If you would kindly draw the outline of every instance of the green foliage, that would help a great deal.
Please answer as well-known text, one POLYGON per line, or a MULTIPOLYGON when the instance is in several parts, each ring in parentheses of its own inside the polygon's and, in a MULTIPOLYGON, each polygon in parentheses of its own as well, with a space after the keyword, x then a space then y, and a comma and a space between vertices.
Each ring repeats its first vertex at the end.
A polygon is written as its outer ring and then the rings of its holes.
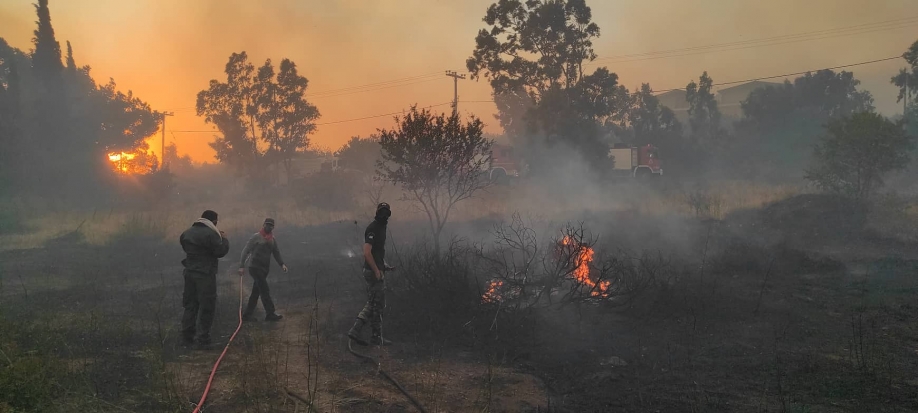
POLYGON ((371 174, 375 172, 376 163, 380 160, 381 154, 381 148, 378 137, 374 136, 367 138, 361 138, 355 135, 334 154, 338 158, 339 166, 346 169, 351 169, 371 174))
POLYGON ((33 43, 35 47, 32 57, 34 68, 39 75, 46 82, 52 82, 58 79, 62 69, 60 44, 56 41, 54 30, 51 24, 51 20, 50 11, 48 7, 48 0, 39 0, 37 4, 34 4, 38 18, 37 22, 38 26, 34 33, 33 43))
POLYGON ((914 93, 918 88, 918 41, 915 41, 902 56, 909 66, 909 69, 901 69, 897 75, 891 78, 891 83, 899 88, 899 93, 896 102, 900 102, 904 99, 911 100, 918 105, 918 93, 914 93), (906 97, 906 88, 907 84, 910 92, 906 97))
POLYGON ((796 78, 793 82, 785 81, 783 85, 762 87, 752 91, 742 103, 743 118, 736 123, 737 139, 730 149, 735 168, 750 177, 784 179, 797 179, 809 161, 812 147, 827 121, 856 113, 873 111, 873 98, 869 92, 857 90, 860 83, 850 72, 836 72, 829 70, 822 70, 796 78))
POLYGON ((890 172, 905 168, 910 161, 910 152, 914 146, 914 140, 903 131, 901 122, 894 123, 878 114, 862 111, 851 116, 831 121, 826 127, 827 133, 814 151, 814 165, 806 171, 805 178, 813 182, 822 189, 848 196, 860 201, 868 201, 883 184, 883 177, 890 172))
POLYGON ((179 156, 177 146, 175 143, 166 144, 163 160, 167 168, 171 171, 190 171, 194 166, 192 159, 187 154, 183 156, 179 156))
POLYGON ((844 71, 837 73, 831 70, 820 70, 814 74, 809 73, 795 79, 794 83, 786 82, 781 87, 767 87, 753 90, 746 100, 741 103, 744 117, 740 124, 750 126, 762 131, 784 131, 783 126, 797 118, 802 118, 818 125, 829 119, 838 118, 856 113, 873 111, 873 98, 869 92, 856 90, 861 82, 854 78, 852 73, 844 71))
POLYGON ((604 125, 621 123, 628 100, 627 90, 618 84, 618 76, 604 67, 597 68, 591 75, 584 74, 583 64, 596 58, 591 41, 599 35, 599 27, 591 21, 591 10, 583 0, 562 0, 548 2, 501 0, 489 7, 483 20, 490 28, 480 30, 476 39, 476 47, 466 64, 473 80, 482 77, 489 79, 499 112, 498 119, 508 135, 522 144, 520 150, 536 170, 548 168, 557 163, 545 162, 535 150, 562 144, 577 150, 597 167, 604 161, 608 146, 604 134, 604 125))
POLYGON ((427 214, 431 231, 438 250, 440 234, 456 204, 471 197, 478 191, 488 185, 487 181, 481 179, 481 174, 490 164, 492 141, 483 137, 483 123, 474 116, 463 125, 458 116, 433 115, 430 111, 413 108, 402 118, 396 117, 397 127, 392 130, 380 130, 380 144, 382 148, 382 158, 377 164, 377 172, 382 179, 400 185, 407 191, 409 199, 418 203, 427 214))
POLYGON ((482 75, 488 78, 496 94, 520 90, 524 90, 531 95, 541 94, 554 87, 572 88, 583 78, 582 65, 584 61, 591 61, 597 58, 592 48, 592 39, 599 37, 599 26, 591 22, 591 9, 587 7, 584 0, 562 0, 547 2, 501 0, 489 7, 483 20, 491 29, 480 29, 476 39, 476 48, 466 64, 474 79, 482 75))
POLYGON ((197 93, 197 116, 203 116, 206 122, 215 125, 221 134, 210 145, 217 153, 217 159, 251 175, 271 164, 282 162, 290 173, 291 160, 297 153, 309 147, 308 135, 315 131, 315 122, 320 116, 319 110, 304 97, 309 81, 298 73, 295 63, 283 58, 277 73, 269 58, 256 72, 255 66, 249 62, 246 52, 232 53, 225 67, 226 83, 211 79, 208 89, 197 93))
POLYGON ((68 41, 66 71, 61 61, 61 48, 55 36, 47 0, 41 0, 35 6, 38 17, 34 40, 35 50, 29 54, 12 47, 0 38, 0 143, 3 149, 0 158, 0 181, 8 183, 4 189, 13 192, 53 192, 62 198, 88 197, 97 199, 111 187, 102 184, 113 172, 107 157, 108 153, 122 151, 143 154, 147 149, 144 139, 157 131, 159 119, 150 106, 131 93, 118 91, 113 80, 98 86, 91 76, 89 67, 77 67, 72 46, 68 41))
POLYGON ((713 79, 705 72, 700 76, 698 84, 693 81, 686 86, 686 99, 689 104, 689 121, 693 137, 707 147, 712 148, 718 143, 725 133, 721 125, 721 115, 712 91, 713 79))

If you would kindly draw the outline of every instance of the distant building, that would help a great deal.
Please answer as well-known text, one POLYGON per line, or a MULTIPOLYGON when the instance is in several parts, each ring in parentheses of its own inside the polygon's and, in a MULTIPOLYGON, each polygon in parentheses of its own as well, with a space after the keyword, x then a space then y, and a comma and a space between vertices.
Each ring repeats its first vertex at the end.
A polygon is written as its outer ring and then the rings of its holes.
MULTIPOLYGON (((722 89, 715 92, 715 99, 718 104, 718 108, 722 115, 722 126, 731 129, 733 122, 739 120, 742 116, 741 102, 748 98, 749 94, 754 90, 766 87, 774 87, 781 86, 783 83, 753 81, 722 89)), ((671 109, 674 113, 679 121, 686 125, 688 122, 688 110, 690 105, 686 99, 686 90, 678 89, 656 95, 661 104, 671 109)))
POLYGON ((742 116, 741 102, 747 99, 750 93, 755 90, 768 87, 777 87, 782 85, 782 83, 755 81, 745 83, 718 90, 716 93, 716 99, 718 102, 718 107, 725 119, 739 120, 742 116))
POLYGON ((687 124, 688 120, 688 114, 689 104, 686 98, 686 94, 685 90, 677 89, 678 90, 673 90, 662 93, 656 96, 661 105, 666 107, 672 110, 679 121, 684 124, 687 124))

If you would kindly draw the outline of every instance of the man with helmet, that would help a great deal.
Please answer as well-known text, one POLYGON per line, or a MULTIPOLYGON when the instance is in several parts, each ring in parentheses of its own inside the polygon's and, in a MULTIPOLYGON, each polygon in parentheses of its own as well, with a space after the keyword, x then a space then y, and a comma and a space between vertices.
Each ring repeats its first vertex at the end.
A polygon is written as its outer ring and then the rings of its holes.
POLYGON ((369 343, 376 345, 390 345, 391 341, 382 337, 381 326, 385 300, 384 292, 385 288, 384 273, 395 268, 387 265, 385 259, 385 246, 388 220, 391 215, 390 205, 384 202, 377 206, 374 220, 366 227, 364 238, 363 253, 363 275, 367 285, 367 302, 358 315, 354 325, 347 333, 348 337, 361 345, 368 345, 367 341, 362 338, 361 332, 365 324, 369 322, 372 329, 372 335, 369 343))

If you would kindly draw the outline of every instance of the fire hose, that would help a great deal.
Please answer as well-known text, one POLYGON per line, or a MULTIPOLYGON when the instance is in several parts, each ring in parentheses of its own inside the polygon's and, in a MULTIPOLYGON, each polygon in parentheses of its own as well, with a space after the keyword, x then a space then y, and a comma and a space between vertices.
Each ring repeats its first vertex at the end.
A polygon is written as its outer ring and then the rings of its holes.
POLYGON ((235 331, 230 338, 223 350, 223 351, 216 361, 213 367, 201 398, 193 412, 194 413, 199 413, 206 399, 209 392, 218 367, 226 353, 230 345, 242 327, 242 320, 243 282, 243 277, 239 276, 239 306, 238 311, 239 321, 235 331))

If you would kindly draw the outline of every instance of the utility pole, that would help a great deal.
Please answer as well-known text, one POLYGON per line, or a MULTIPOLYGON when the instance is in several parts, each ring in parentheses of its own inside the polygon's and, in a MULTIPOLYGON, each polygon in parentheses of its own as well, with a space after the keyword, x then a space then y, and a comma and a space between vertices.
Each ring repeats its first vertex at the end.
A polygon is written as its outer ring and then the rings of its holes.
POLYGON ((465 74, 460 75, 453 71, 446 71, 446 76, 454 78, 454 100, 452 105, 453 109, 453 116, 457 115, 458 111, 458 79, 465 79, 465 74))
POLYGON ((161 162, 160 169, 163 169, 165 166, 165 134, 166 116, 173 116, 175 112, 163 112, 159 113, 162 119, 162 128, 161 151, 161 162))

